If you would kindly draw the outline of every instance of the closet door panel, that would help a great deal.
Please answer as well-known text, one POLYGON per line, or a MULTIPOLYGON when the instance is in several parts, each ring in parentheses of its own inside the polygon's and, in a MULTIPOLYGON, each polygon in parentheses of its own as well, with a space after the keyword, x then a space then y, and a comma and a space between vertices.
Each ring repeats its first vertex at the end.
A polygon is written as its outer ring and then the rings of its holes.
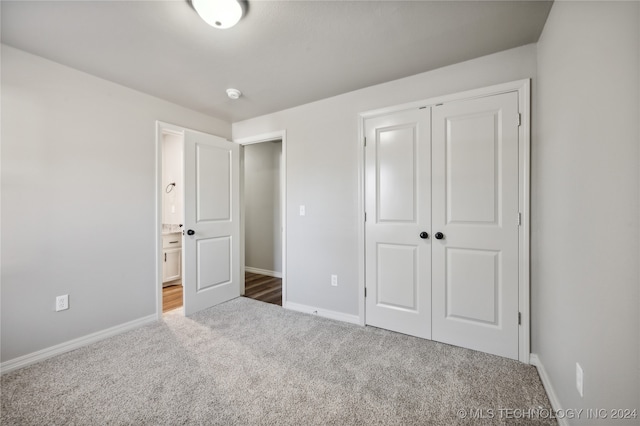
POLYGON ((433 193, 433 233, 442 232, 443 237, 434 241, 432 249, 433 285, 432 335, 435 340, 512 358, 518 359, 518 96, 514 92, 442 105, 433 109, 432 165, 433 193))
POLYGON ((415 109, 366 120, 365 127, 367 141, 365 150, 366 168, 366 203, 367 221, 365 226, 366 266, 366 324, 424 338, 431 338, 431 276, 430 265, 431 259, 430 240, 421 238, 420 232, 430 232, 430 163, 430 109, 415 109))

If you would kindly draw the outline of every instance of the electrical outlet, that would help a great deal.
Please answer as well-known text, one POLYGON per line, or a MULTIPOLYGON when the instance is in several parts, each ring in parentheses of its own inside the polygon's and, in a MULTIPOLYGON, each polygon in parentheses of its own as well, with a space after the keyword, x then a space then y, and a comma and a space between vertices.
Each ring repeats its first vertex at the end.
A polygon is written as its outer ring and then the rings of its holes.
POLYGON ((68 299, 68 295, 64 295, 60 296, 56 296, 56 311, 60 311, 69 309, 68 299))
POLYGON ((334 286, 338 286, 338 276, 336 275, 331 275, 331 285, 334 286))
POLYGON ((583 370, 579 363, 576 363, 576 386, 579 393, 582 398, 583 396, 583 385, 584 381, 583 370))
POLYGON ((301 216, 305 216, 306 214, 306 209, 304 205, 300 205, 299 208, 299 215, 301 216))

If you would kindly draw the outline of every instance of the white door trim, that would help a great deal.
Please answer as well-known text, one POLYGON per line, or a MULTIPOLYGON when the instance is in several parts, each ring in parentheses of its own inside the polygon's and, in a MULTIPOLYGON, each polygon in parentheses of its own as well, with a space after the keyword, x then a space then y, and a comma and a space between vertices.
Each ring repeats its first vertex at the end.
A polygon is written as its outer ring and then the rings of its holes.
MULTIPOLYGON (((281 177, 281 185, 280 189, 281 201, 282 253, 282 306, 286 308, 287 294, 286 290, 287 274, 286 264, 287 260, 286 253, 287 230, 286 211, 286 173, 287 167, 286 152, 287 154, 286 130, 272 132, 232 140, 234 142, 243 146, 278 140, 282 140, 282 159, 280 167, 281 177)), ((241 153, 241 171, 240 199, 241 209, 240 235, 241 242, 240 251, 241 273, 241 294, 244 295, 245 289, 245 283, 244 279, 245 269, 245 226, 244 169, 244 152, 241 153)))
POLYGON ((530 78, 506 83, 428 99, 364 112, 360 113, 358 119, 358 215, 360 223, 358 230, 358 249, 359 323, 365 326, 365 299, 364 295, 365 287, 365 193, 364 189, 365 173, 364 127, 365 119, 409 109, 432 106, 442 103, 460 101, 489 96, 509 92, 518 92, 519 111, 522 119, 519 131, 519 206, 522 217, 521 225, 519 229, 519 311, 521 315, 521 323, 519 327, 519 361, 529 364, 530 360, 530 129, 530 104, 531 100, 530 95, 531 85, 530 78))

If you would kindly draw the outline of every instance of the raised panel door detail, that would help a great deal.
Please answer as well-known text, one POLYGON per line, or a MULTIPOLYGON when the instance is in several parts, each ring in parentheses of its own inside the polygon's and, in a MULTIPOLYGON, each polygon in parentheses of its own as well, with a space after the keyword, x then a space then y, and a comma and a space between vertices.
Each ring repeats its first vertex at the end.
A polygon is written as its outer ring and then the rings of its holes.
POLYGON ((377 158, 378 212, 378 222, 415 222, 416 210, 416 177, 415 172, 416 150, 416 134, 415 123, 410 125, 378 129, 376 138, 377 158))
POLYGON ((220 285, 229 283, 231 279, 231 262, 232 242, 230 237, 221 237, 219 238, 213 238, 201 239, 197 241, 197 251, 196 255, 197 261, 197 291, 199 292, 220 285))
POLYGON ((393 308, 415 311, 417 308, 417 247, 391 244, 379 244, 377 259, 378 273, 376 297, 378 305, 393 308))
POLYGON ((230 220, 231 214, 231 154, 229 150, 201 144, 196 144, 196 183, 197 187, 196 194, 197 198, 196 203, 196 222, 230 220))
POLYGON ((446 314, 448 318, 457 319, 490 325, 498 325, 499 283, 499 267, 500 257, 498 251, 446 248, 446 314))
POLYGON ((447 103, 433 109, 432 161, 432 214, 433 232, 441 232, 445 237, 432 242, 432 335, 435 340, 511 358, 518 359, 519 253, 519 230, 517 220, 519 209, 519 156, 518 93, 511 92, 463 101, 447 103))
POLYGON ((365 132, 367 140, 365 150, 365 206, 368 218, 365 225, 366 291, 365 324, 423 338, 431 338, 431 250, 432 240, 419 238, 422 231, 431 232, 431 189, 430 108, 416 109, 365 119, 365 132))
POLYGON ((185 130, 185 220, 184 227, 187 232, 183 239, 183 264, 184 308, 186 316, 196 312, 240 296, 240 253, 238 241, 240 236, 239 195, 240 149, 239 145, 211 135, 185 130))
POLYGON ((483 111, 483 113, 449 117, 446 122, 446 195, 447 223, 483 223, 492 224, 497 223, 499 212, 498 208, 499 198, 498 184, 499 182, 498 131, 499 111, 483 111))

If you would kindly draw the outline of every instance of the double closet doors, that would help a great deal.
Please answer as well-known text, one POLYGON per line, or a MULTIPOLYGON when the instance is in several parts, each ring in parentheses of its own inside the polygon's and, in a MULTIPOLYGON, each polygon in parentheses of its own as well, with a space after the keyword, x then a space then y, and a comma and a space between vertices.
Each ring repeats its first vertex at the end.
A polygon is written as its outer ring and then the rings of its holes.
POLYGON ((519 219, 519 131, 518 92, 507 93, 410 110, 367 119, 365 123, 365 195, 366 213, 365 240, 366 324, 378 327, 511 358, 518 359, 519 219))

